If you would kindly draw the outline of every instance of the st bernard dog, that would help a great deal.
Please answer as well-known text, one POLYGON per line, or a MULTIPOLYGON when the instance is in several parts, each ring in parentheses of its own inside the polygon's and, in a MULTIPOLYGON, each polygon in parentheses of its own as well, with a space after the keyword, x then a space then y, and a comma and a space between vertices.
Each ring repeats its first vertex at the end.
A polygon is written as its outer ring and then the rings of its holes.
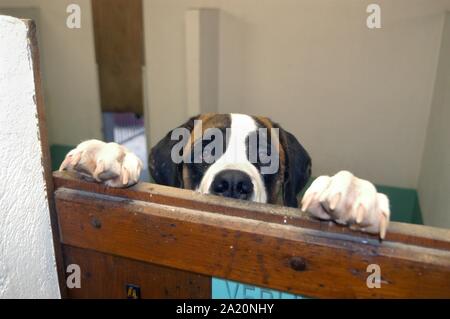
MULTIPOLYGON (((294 136, 266 117, 233 114, 203 114, 192 118, 182 125, 172 130, 151 150, 149 158, 149 167, 151 175, 156 183, 175 187, 195 190, 201 193, 263 203, 279 204, 295 208, 299 207, 297 196, 307 183, 311 175, 311 159, 308 153, 294 136)), ((318 176, 306 191, 301 201, 301 209, 322 220, 333 220, 340 224, 349 225, 352 229, 379 234, 381 239, 385 237, 390 215, 389 201, 386 195, 379 193, 371 182, 357 178, 349 171, 341 171, 333 176, 318 176)), ((138 182, 143 164, 136 155, 117 143, 107 143, 96 140, 89 140, 81 143, 74 149, 69 152, 61 165, 60 170, 76 171, 87 180, 103 183, 111 187, 128 187, 138 182)))

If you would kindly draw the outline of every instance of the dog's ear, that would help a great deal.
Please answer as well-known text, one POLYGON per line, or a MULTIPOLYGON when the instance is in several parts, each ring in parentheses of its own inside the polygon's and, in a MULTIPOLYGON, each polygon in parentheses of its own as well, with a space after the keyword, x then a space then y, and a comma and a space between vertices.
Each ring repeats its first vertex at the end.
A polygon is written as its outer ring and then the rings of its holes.
POLYGON ((152 148, 149 157, 149 167, 150 173, 156 183, 169 186, 181 188, 183 187, 182 171, 182 163, 175 163, 171 157, 171 153, 173 146, 179 142, 179 140, 172 140, 171 138, 173 130, 180 128, 185 128, 192 132, 194 125, 194 120, 198 118, 198 116, 191 118, 184 124, 172 130, 152 148))
POLYGON ((284 150, 285 154, 285 168, 283 188, 283 201, 285 206, 298 208, 297 196, 307 183, 311 175, 311 159, 308 153, 293 135, 279 127, 279 133, 280 143, 284 150))

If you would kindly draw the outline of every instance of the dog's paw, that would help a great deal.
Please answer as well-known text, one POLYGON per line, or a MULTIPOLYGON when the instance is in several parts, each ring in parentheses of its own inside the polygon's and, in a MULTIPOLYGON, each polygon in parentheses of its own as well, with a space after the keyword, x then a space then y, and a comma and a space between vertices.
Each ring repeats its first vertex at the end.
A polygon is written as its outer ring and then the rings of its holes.
POLYGON ((341 224, 348 225, 353 229, 371 233, 379 233, 382 240, 385 236, 389 222, 390 214, 389 201, 386 195, 377 192, 375 186, 371 183, 365 180, 359 179, 349 172, 342 171, 331 177, 327 176, 321 176, 317 178, 307 190, 304 195, 302 201, 302 211, 307 211, 317 218, 328 220, 333 220, 341 224))
POLYGON ((125 187, 130 186, 138 182, 142 166, 142 162, 138 157, 123 146, 116 143, 107 143, 97 140, 89 140, 79 144, 76 148, 70 151, 66 156, 59 169, 61 171, 66 170, 71 171, 75 171, 82 175, 86 180, 101 182, 111 187, 125 187))

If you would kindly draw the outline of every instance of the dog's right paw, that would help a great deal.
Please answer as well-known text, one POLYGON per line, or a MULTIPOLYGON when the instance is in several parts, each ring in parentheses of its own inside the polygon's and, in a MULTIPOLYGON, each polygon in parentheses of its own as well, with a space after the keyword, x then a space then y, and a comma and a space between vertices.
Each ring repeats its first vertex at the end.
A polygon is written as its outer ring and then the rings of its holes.
POLYGON ((112 187, 125 187, 130 186, 138 182, 142 166, 142 162, 138 157, 123 146, 116 143, 107 143, 97 140, 89 140, 79 144, 76 148, 70 151, 66 156, 59 169, 61 171, 65 170, 70 171, 74 171, 78 173, 87 180, 100 182, 112 187))

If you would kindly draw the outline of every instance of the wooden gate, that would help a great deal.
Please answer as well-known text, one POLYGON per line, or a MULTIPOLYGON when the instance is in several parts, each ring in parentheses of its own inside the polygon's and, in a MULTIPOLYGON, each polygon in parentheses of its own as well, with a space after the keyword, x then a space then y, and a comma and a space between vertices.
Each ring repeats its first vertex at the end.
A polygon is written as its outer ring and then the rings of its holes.
POLYGON ((139 286, 142 298, 209 298, 211 293, 211 277, 218 277, 306 296, 323 298, 406 297, 410 298, 437 297, 450 297, 450 230, 393 222, 384 241, 380 242, 377 237, 355 232, 331 222, 319 222, 292 208, 224 199, 154 184, 142 183, 128 189, 112 189, 99 184, 85 182, 70 173, 54 173, 56 209, 65 266, 78 263, 82 272, 82 288, 68 290, 68 297, 126 298, 128 285, 139 286), (368 265, 378 265, 381 272, 381 288, 368 288, 368 265))

